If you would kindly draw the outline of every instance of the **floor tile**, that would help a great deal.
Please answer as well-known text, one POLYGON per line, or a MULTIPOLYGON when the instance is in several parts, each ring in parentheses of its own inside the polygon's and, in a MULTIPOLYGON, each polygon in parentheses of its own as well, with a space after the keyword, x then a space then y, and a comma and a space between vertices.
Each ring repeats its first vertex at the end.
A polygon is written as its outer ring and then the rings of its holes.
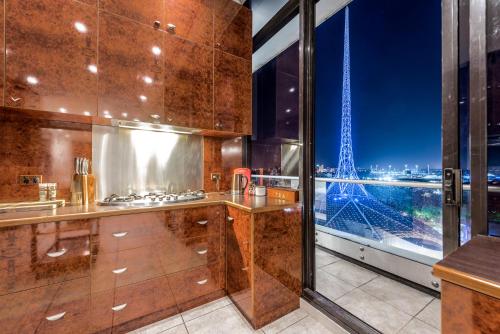
POLYGON ((424 308, 420 313, 416 315, 416 318, 434 327, 434 328, 441 329, 441 303, 440 299, 434 299, 431 303, 424 308))
POLYGON ((388 304, 383 302, 376 298, 359 289, 355 289, 337 300, 336 303, 340 306, 345 309, 383 333, 396 333, 408 323, 412 317, 405 313, 388 304))
POLYGON ((440 331, 438 329, 431 326, 421 321, 416 318, 414 318, 397 334, 440 334, 440 331))
POLYGON ((292 325, 287 328, 280 333, 285 334, 344 334, 345 332, 341 330, 335 331, 331 329, 326 327, 322 324, 310 316, 307 317, 292 325))
POLYGON ((228 305, 231 304, 231 300, 227 297, 224 297, 208 303, 192 309, 182 313, 182 317, 185 322, 187 322, 216 310, 228 305))
POLYGON ((331 275, 324 271, 319 268, 316 272, 316 290, 323 295, 329 299, 333 301, 342 296, 348 292, 356 288, 345 281, 339 279, 335 276, 331 275))
POLYGON ((359 288, 365 292, 385 302, 410 315, 414 316, 422 310, 433 298, 432 296, 412 288, 408 286, 388 278, 380 276, 365 284, 359 288))
POLYGON ((346 261, 341 260, 326 266, 321 269, 326 272, 348 283, 353 286, 358 287, 364 284, 377 277, 378 275, 366 269, 346 261))
POLYGON ((189 334, 230 334, 237 333, 241 334, 252 333, 254 332, 243 320, 238 312, 233 305, 227 305, 227 306, 204 315, 185 323, 188 330, 189 334))
POLYGON ((141 328, 131 332, 128 334, 153 334, 162 333, 167 330, 180 325, 184 326, 182 318, 179 314, 171 317, 157 322, 141 328))
POLYGON ((319 268, 323 267, 329 264, 336 262, 340 260, 341 259, 329 253, 318 248, 317 249, 316 247, 315 252, 316 267, 319 268))
POLYGON ((297 322, 308 316, 307 312, 300 308, 288 314, 269 324, 262 328, 262 331, 266 334, 271 334, 278 333, 297 322))
POLYGON ((188 334, 187 330, 184 324, 177 326, 169 329, 165 331, 161 332, 161 334, 188 334))

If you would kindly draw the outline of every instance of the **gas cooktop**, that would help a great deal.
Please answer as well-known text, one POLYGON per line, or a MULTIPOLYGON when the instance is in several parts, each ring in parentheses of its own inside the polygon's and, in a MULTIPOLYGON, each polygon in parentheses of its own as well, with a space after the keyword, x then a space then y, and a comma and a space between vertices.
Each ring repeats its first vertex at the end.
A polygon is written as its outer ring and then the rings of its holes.
POLYGON ((205 191, 201 190, 193 191, 187 190, 189 191, 178 193, 154 192, 144 195, 140 195, 133 193, 126 196, 122 196, 115 194, 113 194, 101 201, 97 201, 97 205, 104 206, 154 206, 190 201, 205 199, 205 191))

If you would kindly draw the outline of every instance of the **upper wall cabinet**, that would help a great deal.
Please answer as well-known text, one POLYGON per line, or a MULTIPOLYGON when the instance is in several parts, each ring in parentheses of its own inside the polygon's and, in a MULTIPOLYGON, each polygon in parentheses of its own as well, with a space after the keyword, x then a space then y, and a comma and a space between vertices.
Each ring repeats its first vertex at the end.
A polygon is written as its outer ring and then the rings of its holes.
POLYGON ((164 33, 153 28, 113 14, 101 12, 99 19, 99 81, 98 112, 100 117, 124 119, 149 122, 163 121, 164 58, 165 53, 164 46, 164 33))
POLYGON ((6 4, 6 29, 5 33, 6 55, 5 105, 11 107, 95 116, 97 103, 97 32, 96 25, 97 11, 94 0, 94 6, 80 2, 67 0, 8 0, 6 4))
POLYGON ((164 0, 139 0, 141 1, 133 0, 99 0, 99 8, 110 13, 116 14, 153 27, 155 26, 155 22, 158 22, 161 28, 164 21, 164 0))
POLYGON ((166 30, 170 33, 182 38, 201 44, 212 47, 213 43, 213 9, 212 0, 165 0, 165 24, 162 24, 162 29, 166 30))
POLYGON ((215 50, 214 99, 214 128, 217 130, 248 134, 252 134, 252 112, 251 108, 252 98, 251 62, 224 52, 215 50))
POLYGON ((165 100, 165 122, 169 124, 194 128, 209 129, 213 129, 213 49, 196 43, 173 36, 167 35, 165 40, 167 45, 166 49, 165 84, 164 96, 165 100))
POLYGON ((251 61, 252 53, 252 15, 249 9, 236 3, 232 0, 214 0, 215 6, 214 10, 215 12, 214 28, 215 42, 215 47, 220 50, 251 61))

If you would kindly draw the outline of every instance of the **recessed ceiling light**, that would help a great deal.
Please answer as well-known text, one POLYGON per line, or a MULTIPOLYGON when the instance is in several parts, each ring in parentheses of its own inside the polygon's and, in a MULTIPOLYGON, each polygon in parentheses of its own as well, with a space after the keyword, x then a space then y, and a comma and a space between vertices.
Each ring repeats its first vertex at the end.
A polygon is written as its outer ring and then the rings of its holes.
POLYGON ((140 94, 139 99, 143 102, 147 101, 147 97, 145 95, 141 95, 140 94))
POLYGON ((291 93, 295 92, 295 87, 291 87, 289 90, 290 94, 291 93))
POLYGON ((159 55, 161 54, 161 50, 160 47, 157 46, 153 46, 152 49, 152 53, 155 55, 159 55))
POLYGON ((111 115, 107 114, 103 116, 106 118, 110 119, 113 117, 111 115))
POLYGON ((39 82, 39 81, 36 77, 32 76, 27 76, 27 78, 26 79, 29 84, 34 85, 38 84, 39 82))
POLYGON ((82 33, 86 33, 88 30, 85 24, 81 22, 78 21, 74 23, 74 26, 78 32, 82 33))
POLYGON ((152 78, 148 76, 144 76, 143 79, 146 84, 151 84, 153 83, 153 79, 152 78))
POLYGON ((89 111, 85 111, 82 113, 86 116, 91 116, 91 113, 89 111))
POLYGON ((123 117, 127 117, 128 115, 128 113, 124 112, 121 114, 123 117))
POLYGON ((97 73, 97 69, 98 70, 96 65, 92 64, 91 64, 89 65, 88 66, 88 70, 92 73, 97 73))
POLYGON ((104 114, 106 115, 110 113, 109 112, 108 110, 104 110, 103 113, 104 114))
POLYGON ((290 113, 291 111, 291 109, 289 108, 285 110, 286 113, 290 113))
POLYGON ((67 113, 67 109, 63 107, 60 107, 59 110, 59 112, 63 113, 67 113))

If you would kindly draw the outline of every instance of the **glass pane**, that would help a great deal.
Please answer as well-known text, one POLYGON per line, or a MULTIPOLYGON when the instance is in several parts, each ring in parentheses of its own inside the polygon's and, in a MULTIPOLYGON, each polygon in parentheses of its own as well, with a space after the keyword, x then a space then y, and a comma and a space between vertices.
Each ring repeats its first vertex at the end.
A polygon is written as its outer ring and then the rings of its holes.
POLYGON ((496 0, 487 0, 487 107, 488 169, 488 212, 489 234, 495 236, 500 236, 500 1, 496 0))

